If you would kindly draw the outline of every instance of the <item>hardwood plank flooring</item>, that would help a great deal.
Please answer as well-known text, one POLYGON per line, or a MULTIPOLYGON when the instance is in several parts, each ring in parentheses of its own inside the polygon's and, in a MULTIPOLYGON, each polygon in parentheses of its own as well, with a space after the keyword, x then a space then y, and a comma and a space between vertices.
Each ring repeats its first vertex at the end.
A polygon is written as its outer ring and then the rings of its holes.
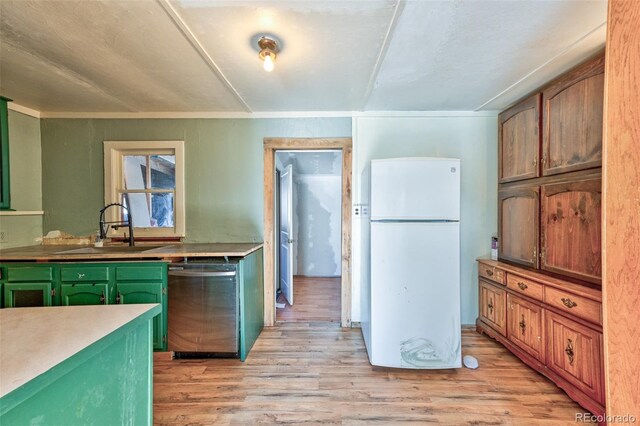
POLYGON ((230 359, 184 360, 169 360, 158 357, 154 360, 154 423, 159 425, 262 424, 284 423, 331 424, 396 424, 401 422, 459 424, 568 424, 574 422, 575 414, 585 412, 552 383, 525 365, 496 342, 469 329, 463 331, 463 353, 477 356, 480 366, 478 370, 404 370, 374 367, 369 364, 360 329, 341 329, 339 324, 326 322, 286 322, 264 330, 245 363, 230 359))
POLYGON ((320 321, 341 322, 341 281, 340 277, 314 277, 294 276, 294 306, 289 305, 283 295, 279 295, 278 302, 285 302, 285 308, 280 309, 276 309, 276 321, 294 321, 310 322, 320 321))

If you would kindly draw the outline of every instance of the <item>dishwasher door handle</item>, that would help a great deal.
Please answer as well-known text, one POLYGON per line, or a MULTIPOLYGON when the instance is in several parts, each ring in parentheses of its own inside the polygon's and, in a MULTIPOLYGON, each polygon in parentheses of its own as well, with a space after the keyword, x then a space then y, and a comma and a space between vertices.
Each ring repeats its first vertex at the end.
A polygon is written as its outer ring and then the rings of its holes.
POLYGON ((236 275, 236 271, 221 271, 217 272, 201 271, 177 270, 169 270, 168 274, 171 276, 178 276, 201 277, 231 277, 236 275))

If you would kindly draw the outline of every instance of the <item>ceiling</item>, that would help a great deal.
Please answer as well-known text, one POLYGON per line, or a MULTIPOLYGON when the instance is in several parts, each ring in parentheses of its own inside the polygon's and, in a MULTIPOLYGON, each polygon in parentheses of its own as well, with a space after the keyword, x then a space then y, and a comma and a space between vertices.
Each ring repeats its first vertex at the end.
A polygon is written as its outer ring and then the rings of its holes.
POLYGON ((470 111, 503 109, 545 82, 603 48, 605 39, 606 0, 452 0, 442 1, 408 0, 295 1, 195 0, 68 1, 50 0, 1 0, 0 5, 0 93, 23 106, 53 116, 57 113, 242 113, 382 111, 470 111), (271 34, 282 42, 273 73, 263 72, 255 40, 262 34, 271 34))

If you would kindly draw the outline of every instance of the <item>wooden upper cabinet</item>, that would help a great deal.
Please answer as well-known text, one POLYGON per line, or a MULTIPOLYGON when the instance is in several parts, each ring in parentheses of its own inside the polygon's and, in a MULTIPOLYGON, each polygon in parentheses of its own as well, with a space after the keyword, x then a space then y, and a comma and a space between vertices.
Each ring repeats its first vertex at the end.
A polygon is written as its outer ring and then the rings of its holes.
POLYGON ((586 180, 543 185, 541 199, 541 269, 597 283, 601 282, 601 178, 595 178, 586 180))
POLYGON ((539 219, 539 187, 534 187, 500 189, 498 196, 499 258, 518 263, 534 268, 538 268, 538 241, 539 219))
POLYGON ((501 183, 537 177, 539 176, 540 124, 541 94, 537 94, 502 112, 499 116, 499 179, 501 183))
POLYGON ((543 91, 543 142, 542 175, 551 175, 601 166, 602 148, 604 83, 604 54, 581 65, 561 77, 543 91))

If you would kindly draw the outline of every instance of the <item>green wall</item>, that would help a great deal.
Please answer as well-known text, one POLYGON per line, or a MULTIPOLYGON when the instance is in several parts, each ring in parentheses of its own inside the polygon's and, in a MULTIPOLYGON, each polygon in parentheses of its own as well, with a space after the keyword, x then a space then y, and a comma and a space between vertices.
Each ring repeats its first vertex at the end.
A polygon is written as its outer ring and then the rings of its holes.
POLYGON ((103 140, 184 140, 186 161, 186 241, 193 242, 263 241, 263 137, 351 137, 351 118, 289 118, 282 119, 41 119, 42 147, 42 203, 46 213, 44 217, 44 232, 57 229, 79 235, 87 235, 97 232, 98 212, 104 203, 103 164, 103 140))
MULTIPOLYGON (((42 211, 42 173, 40 120, 14 111, 9 110, 8 114, 9 128, 9 136, 11 199, 11 209, 19 211, 42 211)), ((5 248, 37 244, 37 238, 42 238, 42 215, 30 215, 28 216, 0 216, 0 248, 5 248)))

